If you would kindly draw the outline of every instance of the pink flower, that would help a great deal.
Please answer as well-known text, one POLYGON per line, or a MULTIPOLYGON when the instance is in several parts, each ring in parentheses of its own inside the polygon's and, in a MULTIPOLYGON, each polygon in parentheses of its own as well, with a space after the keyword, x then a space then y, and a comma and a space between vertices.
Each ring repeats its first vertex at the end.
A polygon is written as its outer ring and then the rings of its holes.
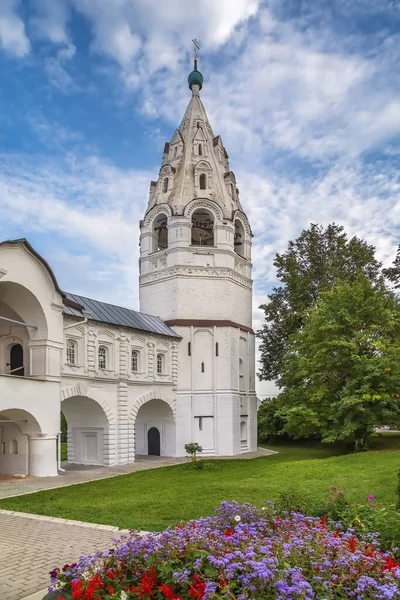
POLYGON ((367 496, 367 498, 370 502, 371 501, 374 499, 374 495, 372 494, 371 494, 367 496))

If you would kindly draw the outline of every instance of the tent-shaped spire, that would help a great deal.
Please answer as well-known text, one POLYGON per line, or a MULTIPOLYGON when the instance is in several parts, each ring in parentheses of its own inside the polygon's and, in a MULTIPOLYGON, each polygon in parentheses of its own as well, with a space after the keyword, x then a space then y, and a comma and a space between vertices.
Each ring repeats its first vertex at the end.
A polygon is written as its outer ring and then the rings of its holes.
POLYGON ((151 182, 148 211, 159 204, 168 204, 176 215, 183 214, 184 210, 188 203, 197 198, 212 200, 220 206, 226 219, 230 219, 235 210, 242 210, 239 199, 234 174, 230 171, 228 155, 219 136, 215 136, 199 94, 203 84, 203 76, 197 68, 197 57, 195 57, 194 70, 190 73, 188 81, 192 96, 181 123, 174 133, 170 142, 165 144, 161 167, 158 180, 151 182))

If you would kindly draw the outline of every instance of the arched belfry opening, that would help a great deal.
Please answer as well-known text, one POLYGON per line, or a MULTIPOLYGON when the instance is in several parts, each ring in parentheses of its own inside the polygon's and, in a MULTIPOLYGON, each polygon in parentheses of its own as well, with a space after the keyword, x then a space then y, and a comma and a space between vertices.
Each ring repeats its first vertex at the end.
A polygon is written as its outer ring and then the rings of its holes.
POLYGON ((161 214, 153 221, 153 252, 164 250, 168 248, 168 220, 166 214, 161 214))
POLYGON ((192 228, 191 245, 196 246, 214 246, 214 218, 212 214, 205 209, 198 209, 193 213, 192 220, 192 228))
POLYGON ((234 249, 237 254, 246 259, 245 240, 245 232, 244 227, 240 220, 236 219, 235 222, 234 246, 234 249))

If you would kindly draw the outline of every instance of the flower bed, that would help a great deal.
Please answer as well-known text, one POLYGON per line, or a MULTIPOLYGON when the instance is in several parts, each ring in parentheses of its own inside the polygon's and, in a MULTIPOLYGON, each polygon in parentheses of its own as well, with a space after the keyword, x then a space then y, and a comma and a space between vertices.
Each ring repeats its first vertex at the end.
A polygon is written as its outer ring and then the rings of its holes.
POLYGON ((134 533, 118 541, 112 550, 80 559, 78 563, 54 570, 51 574, 53 587, 67 593, 76 600, 114 599, 129 600, 169 599, 182 600, 225 598, 233 600, 300 599, 389 599, 400 598, 400 564, 395 562, 391 554, 381 552, 375 535, 358 539, 351 530, 341 531, 324 517, 320 519, 292 513, 278 517, 270 503, 262 511, 248 504, 240 506, 236 503, 222 503, 213 516, 170 528, 160 534, 139 535, 134 533))

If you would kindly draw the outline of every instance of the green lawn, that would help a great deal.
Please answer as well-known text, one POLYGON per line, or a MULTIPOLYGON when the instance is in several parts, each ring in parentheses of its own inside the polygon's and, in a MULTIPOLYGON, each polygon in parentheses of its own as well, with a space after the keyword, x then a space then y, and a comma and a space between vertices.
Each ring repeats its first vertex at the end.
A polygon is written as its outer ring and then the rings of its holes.
POLYGON ((394 503, 397 475, 400 465, 400 434, 376 437, 372 442, 374 450, 356 454, 344 454, 340 447, 322 446, 315 444, 272 446, 280 454, 249 460, 206 460, 207 469, 203 471, 193 470, 190 464, 186 464, 134 473, 100 481, 36 493, 0 501, 1 508, 114 525, 126 528, 141 528, 147 530, 158 530, 180 521, 207 515, 223 500, 249 501, 261 506, 269 499, 276 499, 282 490, 296 490, 310 493, 316 498, 325 496, 331 484, 343 490, 348 498, 355 501, 364 501, 368 494, 374 494, 377 502, 394 503))

